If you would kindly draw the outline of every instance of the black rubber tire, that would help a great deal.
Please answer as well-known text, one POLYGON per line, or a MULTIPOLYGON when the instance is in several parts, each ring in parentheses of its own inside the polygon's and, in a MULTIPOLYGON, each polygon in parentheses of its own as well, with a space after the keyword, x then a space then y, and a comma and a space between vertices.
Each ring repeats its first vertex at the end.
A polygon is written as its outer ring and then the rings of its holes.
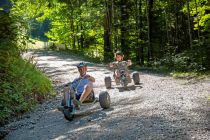
POLYGON ((128 83, 126 78, 125 78, 121 80, 121 85, 124 87, 122 88, 127 88, 128 83))
POLYGON ((65 99, 62 99, 61 104, 61 106, 66 106, 66 102, 65 99))
POLYGON ((104 82, 105 80, 105 85, 107 89, 111 88, 111 77, 105 77, 104 82))
POLYGON ((64 118, 69 121, 72 121, 74 117, 73 113, 72 115, 71 112, 68 108, 63 110, 64 118))
POLYGON ((133 77, 134 84, 136 85, 140 84, 140 80, 139 73, 138 72, 134 72, 132 77, 133 77))
POLYGON ((110 108, 110 102, 111 104, 109 93, 107 91, 103 91, 99 93, 99 101, 101 108, 106 109, 110 108))

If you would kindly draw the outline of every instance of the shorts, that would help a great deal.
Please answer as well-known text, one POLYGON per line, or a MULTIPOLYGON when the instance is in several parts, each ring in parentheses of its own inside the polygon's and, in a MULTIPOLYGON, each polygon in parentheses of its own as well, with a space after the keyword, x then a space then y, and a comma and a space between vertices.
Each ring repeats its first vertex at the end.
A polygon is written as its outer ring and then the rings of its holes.
MULTIPOLYGON (((80 98, 82 94, 76 94, 76 99, 79 100, 80 100, 80 98)), ((88 97, 90 96, 90 98, 94 98, 94 92, 92 91, 88 97)))

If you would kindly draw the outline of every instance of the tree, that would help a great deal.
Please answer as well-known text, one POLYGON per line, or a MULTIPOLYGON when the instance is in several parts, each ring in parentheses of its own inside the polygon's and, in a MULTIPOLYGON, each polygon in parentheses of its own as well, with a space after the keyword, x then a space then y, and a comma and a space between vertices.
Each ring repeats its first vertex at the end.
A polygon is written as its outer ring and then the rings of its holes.
POLYGON ((112 58, 112 51, 111 36, 112 32, 111 31, 112 15, 112 4, 114 4, 106 0, 105 1, 105 5, 106 9, 105 7, 104 23, 104 61, 106 62, 110 62, 111 59, 109 58, 112 58))

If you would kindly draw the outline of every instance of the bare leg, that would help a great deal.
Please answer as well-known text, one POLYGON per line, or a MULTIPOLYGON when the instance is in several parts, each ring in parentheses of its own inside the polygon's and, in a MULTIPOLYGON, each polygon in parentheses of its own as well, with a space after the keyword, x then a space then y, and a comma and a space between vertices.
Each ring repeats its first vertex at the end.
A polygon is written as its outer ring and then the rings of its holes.
POLYGON ((93 89, 92 88, 90 85, 86 85, 82 94, 80 98, 80 102, 82 103, 86 100, 88 96, 90 96, 91 93, 93 89))

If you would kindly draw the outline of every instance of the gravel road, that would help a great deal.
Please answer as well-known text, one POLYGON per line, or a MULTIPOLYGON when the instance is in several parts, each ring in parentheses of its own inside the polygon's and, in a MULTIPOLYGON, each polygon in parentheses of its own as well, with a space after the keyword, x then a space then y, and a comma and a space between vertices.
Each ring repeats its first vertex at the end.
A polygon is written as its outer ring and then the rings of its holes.
POLYGON ((64 119, 63 114, 55 108, 60 104, 63 86, 73 80, 78 74, 75 65, 81 61, 78 58, 56 52, 39 50, 39 51, 27 53, 34 55, 37 62, 37 66, 45 72, 52 80, 56 89, 59 94, 56 98, 46 102, 38 106, 35 111, 25 114, 19 119, 5 126, 4 129, 11 132, 3 139, 8 140, 70 140, 68 139, 86 140, 99 139, 104 140, 108 139, 112 140, 115 139, 133 139, 145 140, 152 139, 157 140, 162 139, 171 140, 169 139, 179 140, 177 139, 186 140, 190 139, 197 140, 210 140, 210 103, 207 98, 210 94, 210 80, 205 80, 199 81, 192 79, 184 79, 180 80, 169 77, 148 72, 139 72, 141 84, 136 86, 131 83, 128 90, 124 90, 113 83, 113 88, 108 90, 104 87, 104 77, 113 74, 105 66, 89 63, 88 72, 91 75, 95 76, 96 82, 94 85, 96 96, 101 91, 107 90, 110 93, 111 101, 111 108, 107 110, 102 110, 98 103, 91 107, 91 114, 77 118, 71 122, 64 119))

